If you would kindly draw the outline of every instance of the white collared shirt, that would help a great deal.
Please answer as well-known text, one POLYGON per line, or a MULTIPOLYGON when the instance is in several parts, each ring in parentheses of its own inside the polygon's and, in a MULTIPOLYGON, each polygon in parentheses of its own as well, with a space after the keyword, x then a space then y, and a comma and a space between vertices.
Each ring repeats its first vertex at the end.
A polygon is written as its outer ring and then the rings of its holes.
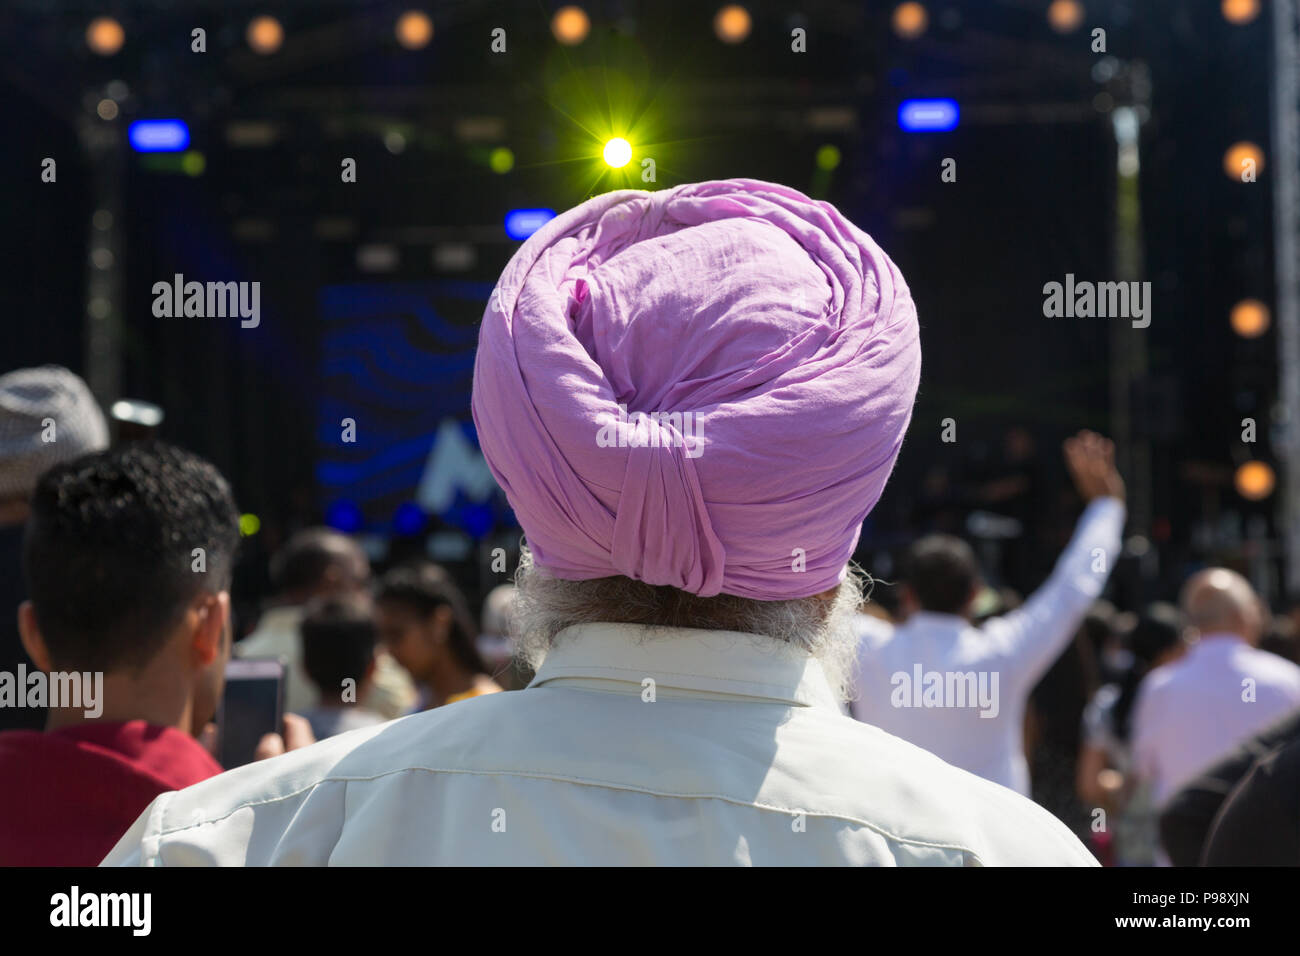
POLYGON ((976 627, 960 616, 919 611, 897 627, 864 615, 859 618, 862 635, 856 683, 858 696, 850 706, 854 717, 929 750, 948 762, 1028 796, 1030 783, 1023 741, 1024 706, 1032 689, 1068 645, 1089 607, 1100 595, 1119 554, 1126 509, 1120 499, 1105 497, 1092 501, 1081 515, 1073 537, 1046 582, 1018 609, 976 627))
POLYGON ((1203 637, 1181 658, 1155 669, 1142 680, 1132 718, 1134 772, 1150 785, 1155 805, 1163 806, 1175 793, 1243 741, 1300 706, 1300 667, 1274 654, 1255 648, 1236 635, 1218 634, 1203 637))
POLYGON ((484 696, 336 737, 271 760, 250 764, 154 801, 104 861, 105 865, 717 865, 1095 865, 1092 856, 1061 823, 1029 800, 952 767, 922 750, 841 714, 818 660, 789 645, 736 633, 586 624, 563 631, 532 683, 525 690, 484 696))

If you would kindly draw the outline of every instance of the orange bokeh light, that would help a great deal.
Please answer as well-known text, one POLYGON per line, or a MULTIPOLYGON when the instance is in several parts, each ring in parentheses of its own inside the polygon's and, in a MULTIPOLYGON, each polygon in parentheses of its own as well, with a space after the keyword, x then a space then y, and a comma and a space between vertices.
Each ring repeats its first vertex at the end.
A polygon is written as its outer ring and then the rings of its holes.
POLYGON ((1048 9, 1047 15, 1049 24, 1053 30, 1059 33, 1068 33, 1078 28, 1084 17, 1084 10, 1081 4, 1075 0, 1053 0, 1048 9))
POLYGON ((556 11, 551 22, 551 30, 557 41, 566 45, 576 45, 581 43, 587 36, 590 30, 590 21, 586 12, 578 6, 565 6, 556 11))
POLYGON ((1271 323, 1270 309, 1262 302, 1255 299, 1245 299, 1235 305, 1230 313, 1230 323, 1235 333, 1246 338, 1256 338, 1268 331, 1271 323))
POLYGON ((103 56, 109 56, 118 52, 124 44, 125 35, 124 30, 120 23, 111 17, 100 17, 91 21, 86 30, 86 42, 90 49, 97 54, 103 56))
POLYGON ((892 18, 892 25, 895 32, 905 39, 915 39, 924 33, 928 25, 928 14, 924 6, 918 2, 905 2, 895 8, 892 18))
POLYGON ((1230 178, 1236 180, 1241 180, 1244 171, 1243 162, 1252 158, 1255 162, 1255 174, 1261 172, 1264 167, 1264 157, 1263 152, 1259 146, 1249 141, 1241 141, 1230 146, 1224 155, 1223 166, 1226 175, 1230 178))
POLYGON ((418 10, 408 10, 401 15, 397 21, 395 28, 395 35, 400 45, 405 49, 412 50, 423 48, 430 42, 434 33, 433 23, 427 14, 418 10))
POLYGON ((1231 23, 1240 25, 1252 22, 1257 16, 1261 7, 1258 0, 1222 0, 1221 11, 1224 18, 1231 23))
POLYGON ((273 53, 280 48, 283 42, 284 34, 283 28, 278 20, 271 16, 263 15, 255 18, 249 23, 246 33, 246 39, 251 49, 260 54, 266 55, 273 53))
POLYGON ((1247 461, 1237 468, 1234 479, 1235 488, 1241 496, 1252 501, 1262 500, 1272 494, 1276 483, 1276 477, 1273 469, 1266 463, 1259 461, 1247 461))
POLYGON ((742 42, 750 32, 752 24, 750 13, 741 5, 729 5, 720 9, 715 17, 714 24, 715 33, 724 42, 733 44, 742 42))

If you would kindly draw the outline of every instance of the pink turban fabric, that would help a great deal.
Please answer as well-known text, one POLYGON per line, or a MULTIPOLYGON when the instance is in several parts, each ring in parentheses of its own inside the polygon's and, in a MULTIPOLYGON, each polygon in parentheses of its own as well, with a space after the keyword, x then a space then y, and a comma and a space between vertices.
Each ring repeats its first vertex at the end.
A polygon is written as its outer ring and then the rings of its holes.
POLYGON ((830 206, 779 184, 739 179, 685 185, 660 191, 621 190, 600 195, 550 220, 523 244, 504 270, 483 317, 475 368, 472 409, 483 454, 516 514, 538 566, 570 581, 620 575, 705 596, 724 593, 762 600, 794 599, 820 593, 841 582, 865 517, 882 493, 907 429, 920 374, 919 330, 914 304, 900 271, 874 241, 830 206))

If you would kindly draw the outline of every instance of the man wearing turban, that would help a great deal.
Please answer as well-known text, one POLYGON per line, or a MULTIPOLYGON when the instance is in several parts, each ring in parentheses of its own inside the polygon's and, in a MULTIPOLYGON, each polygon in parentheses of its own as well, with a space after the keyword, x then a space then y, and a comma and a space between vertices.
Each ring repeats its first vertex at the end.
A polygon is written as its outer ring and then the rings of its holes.
POLYGON ((525 242, 506 267, 485 311, 475 369, 473 412, 483 453, 527 535, 512 623, 520 653, 538 668, 523 691, 482 697, 341 736, 156 800, 105 863, 217 864, 1088 865, 1093 859, 1068 830, 1035 804, 841 712, 854 650, 851 623, 863 593, 848 565, 864 518, 879 499, 909 422, 920 373, 919 327, 907 284, 886 253, 831 206, 774 183, 733 180, 600 195, 552 220, 525 242))

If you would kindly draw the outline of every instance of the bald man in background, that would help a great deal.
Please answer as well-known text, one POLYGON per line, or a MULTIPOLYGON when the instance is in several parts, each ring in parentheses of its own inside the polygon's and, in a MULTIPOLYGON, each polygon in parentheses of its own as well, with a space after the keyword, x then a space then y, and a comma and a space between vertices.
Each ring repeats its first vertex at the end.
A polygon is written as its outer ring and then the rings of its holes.
POLYGON ((1162 807, 1182 787, 1234 747, 1300 705, 1300 666, 1256 647, 1266 625, 1264 606, 1244 577, 1224 568, 1211 568, 1192 576, 1183 588, 1181 602, 1195 640, 1186 656, 1153 671, 1144 679, 1135 708, 1133 726, 1135 770, 1139 778, 1149 786, 1155 806, 1162 807))

